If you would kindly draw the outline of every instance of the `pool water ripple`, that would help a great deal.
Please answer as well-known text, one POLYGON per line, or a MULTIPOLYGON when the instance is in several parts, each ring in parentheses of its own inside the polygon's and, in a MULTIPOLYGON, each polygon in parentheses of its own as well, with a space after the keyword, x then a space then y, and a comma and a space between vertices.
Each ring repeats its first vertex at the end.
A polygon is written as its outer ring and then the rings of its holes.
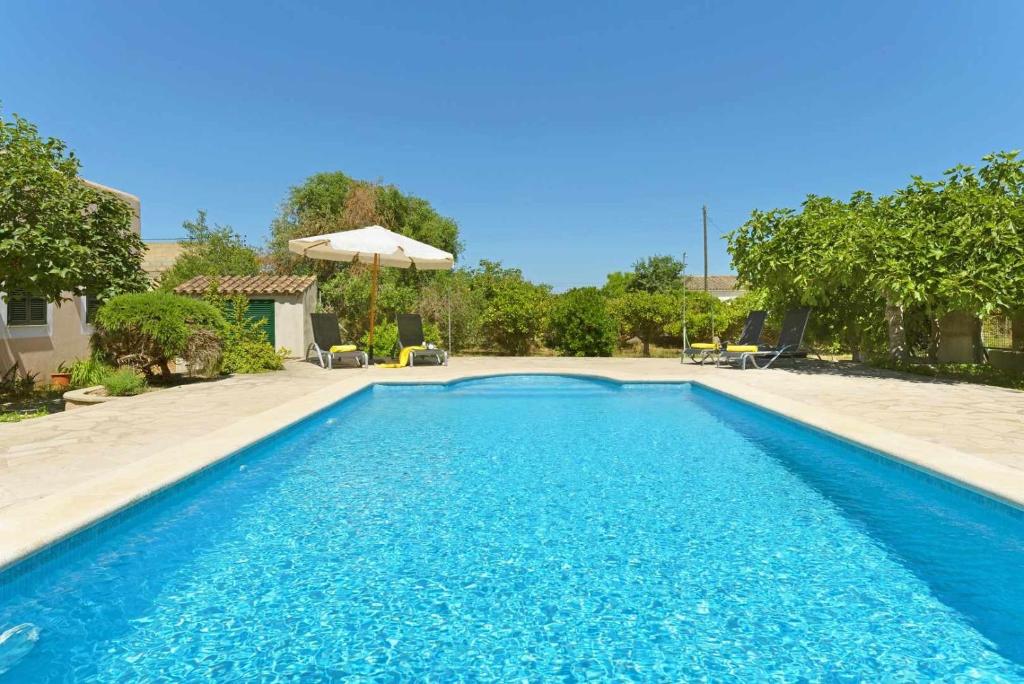
POLYGON ((13 681, 266 680, 491 680, 878 679, 1024 681, 1024 593, 1016 569, 1024 566, 1024 519, 839 442, 709 392, 684 385, 627 385, 559 377, 507 377, 434 387, 377 387, 240 456, 201 485, 22 575, 4 594, 0 631, 28 622, 38 627, 38 642, 7 675, 13 681))

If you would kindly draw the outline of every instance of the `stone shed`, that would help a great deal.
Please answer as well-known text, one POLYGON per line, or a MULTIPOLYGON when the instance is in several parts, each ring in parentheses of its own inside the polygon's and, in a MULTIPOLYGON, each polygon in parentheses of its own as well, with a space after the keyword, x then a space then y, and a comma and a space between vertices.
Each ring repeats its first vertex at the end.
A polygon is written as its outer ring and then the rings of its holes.
POLYGON ((200 298, 207 291, 212 281, 218 280, 220 294, 228 298, 239 293, 245 295, 249 303, 248 316, 255 319, 266 319, 265 328, 268 338, 275 349, 283 347, 289 349, 289 356, 301 358, 313 340, 310 314, 316 312, 318 293, 315 276, 286 276, 257 275, 253 276, 197 276, 177 286, 174 293, 200 298))

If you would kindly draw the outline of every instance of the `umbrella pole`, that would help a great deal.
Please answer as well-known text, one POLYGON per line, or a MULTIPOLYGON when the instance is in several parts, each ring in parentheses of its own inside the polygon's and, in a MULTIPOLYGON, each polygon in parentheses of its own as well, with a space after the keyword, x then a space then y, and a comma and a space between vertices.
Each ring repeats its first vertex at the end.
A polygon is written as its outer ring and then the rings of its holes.
POLYGON ((378 285, 379 261, 379 254, 375 254, 374 257, 372 271, 372 279, 370 299, 370 322, 368 343, 369 351, 369 359, 371 364, 373 363, 374 353, 374 332, 375 322, 376 304, 378 285))

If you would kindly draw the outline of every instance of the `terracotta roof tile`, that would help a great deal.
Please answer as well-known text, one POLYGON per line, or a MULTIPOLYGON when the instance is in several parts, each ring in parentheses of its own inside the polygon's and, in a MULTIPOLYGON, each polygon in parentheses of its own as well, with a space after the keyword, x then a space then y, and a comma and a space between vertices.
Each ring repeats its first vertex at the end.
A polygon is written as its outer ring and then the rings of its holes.
MULTIPOLYGON (((737 281, 737 276, 733 275, 708 275, 708 289, 715 291, 743 291, 744 288, 740 287, 737 281)), ((686 277, 686 285, 687 289, 692 291, 704 289, 704 279, 703 275, 691 275, 686 277)))
POLYGON ((268 295, 281 294, 298 294, 303 292, 316 282, 315 276, 286 276, 256 275, 254 276, 224 276, 217 278, 206 276, 197 276, 177 286, 174 291, 179 294, 198 295, 206 292, 212 280, 219 280, 218 290, 220 294, 264 294, 268 295))

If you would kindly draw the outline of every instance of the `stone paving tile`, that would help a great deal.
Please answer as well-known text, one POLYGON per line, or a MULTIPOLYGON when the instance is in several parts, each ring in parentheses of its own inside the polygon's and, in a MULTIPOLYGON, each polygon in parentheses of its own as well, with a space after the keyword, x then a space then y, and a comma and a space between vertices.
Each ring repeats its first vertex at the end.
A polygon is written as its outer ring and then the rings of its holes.
MULTIPOLYGON (((338 369, 330 372, 309 364, 288 363, 285 372, 236 377, 152 392, 139 396, 14 424, 0 425, 0 509, 54 494, 188 440, 194 439, 337 384, 372 379, 416 379, 436 377, 439 369, 338 369)), ((644 378, 713 380, 746 386, 782 400, 795 401, 852 418, 883 429, 947 447, 1024 471, 1024 392, 900 376, 890 373, 833 364, 809 364, 799 369, 746 370, 683 365, 673 359, 623 359, 487 358, 459 357, 443 372, 445 377, 456 377, 461 369, 468 373, 495 372, 573 372, 644 378)))

